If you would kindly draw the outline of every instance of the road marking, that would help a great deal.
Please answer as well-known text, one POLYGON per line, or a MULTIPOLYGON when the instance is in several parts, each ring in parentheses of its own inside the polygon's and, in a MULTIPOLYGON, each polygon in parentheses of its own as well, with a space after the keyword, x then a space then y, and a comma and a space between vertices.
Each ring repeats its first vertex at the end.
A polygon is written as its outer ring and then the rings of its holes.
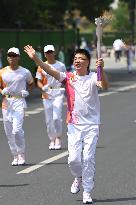
POLYGON ((103 96, 105 96, 113 94, 124 91, 136 88, 136 84, 132 84, 134 85, 124 86, 119 88, 113 89, 112 90, 112 91, 101 93, 98 95, 102 97, 103 96))
POLYGON ((27 174, 34 171, 35 170, 36 170, 42 167, 55 161, 64 157, 68 155, 68 151, 66 151, 62 153, 48 159, 43 161, 38 164, 31 166, 19 172, 16 173, 18 174, 27 174))
POLYGON ((41 112, 42 111, 38 111, 35 109, 36 110, 29 111, 25 111, 26 115, 28 115, 33 114, 31 115, 36 114, 37 114, 41 112))
POLYGON ((40 107, 35 109, 38 111, 43 111, 45 109, 42 107, 40 107))
POLYGON ((117 93, 118 92, 113 91, 109 91, 111 92, 101 93, 98 95, 102 97, 105 96, 106 96, 117 93))
POLYGON ((116 89, 117 92, 124 91, 131 89, 132 89, 136 88, 136 84, 135 84, 128 86, 124 86, 116 89))

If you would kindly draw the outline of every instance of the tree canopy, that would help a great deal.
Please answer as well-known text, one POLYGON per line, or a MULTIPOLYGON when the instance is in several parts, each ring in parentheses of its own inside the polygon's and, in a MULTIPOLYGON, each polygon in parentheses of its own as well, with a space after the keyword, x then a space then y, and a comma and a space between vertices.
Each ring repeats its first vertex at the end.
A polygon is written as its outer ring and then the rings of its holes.
MULTIPOLYGON (((0 21, 0 28, 29 28, 35 29, 43 27, 44 28, 57 28, 63 26, 64 22, 64 16, 66 12, 72 13, 72 11, 76 9, 80 10, 81 14, 81 16, 86 16, 90 22, 91 21, 95 18, 102 14, 104 10, 108 10, 109 9, 109 5, 114 1, 112 0, 85 0, 87 1, 79 0, 46 0, 16 0, 12 1, 6 0, 1 0, 0 11, 1 16, 0 21)), ((72 18, 72 15, 69 17, 72 18)))
POLYGON ((113 30, 120 31, 130 31, 131 29, 131 24, 129 16, 129 11, 127 3, 124 2, 126 1, 122 2, 124 1, 120 2, 117 9, 113 11, 112 27, 113 30))

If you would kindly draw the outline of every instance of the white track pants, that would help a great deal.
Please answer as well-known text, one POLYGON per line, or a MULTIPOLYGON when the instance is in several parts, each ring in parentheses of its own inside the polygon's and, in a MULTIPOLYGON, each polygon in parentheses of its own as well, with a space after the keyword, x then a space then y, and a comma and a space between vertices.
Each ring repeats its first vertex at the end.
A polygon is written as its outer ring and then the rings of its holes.
POLYGON ((76 177, 82 177, 82 183, 84 191, 89 192, 93 189, 94 184, 95 164, 95 154, 97 142, 99 134, 99 126, 97 125, 91 125, 87 128, 86 129, 79 125, 77 126, 78 125, 69 124, 68 127, 68 149, 69 153, 68 162, 72 175, 76 177))
POLYGON ((45 116, 45 121, 47 129, 48 136, 50 140, 55 140, 57 136, 58 137, 62 136, 62 113, 63 101, 63 97, 65 96, 61 95, 53 99, 43 99, 43 103, 45 116))
POLYGON ((4 128, 8 141, 9 146, 12 154, 15 155, 23 153, 25 153, 25 143, 24 132, 22 128, 24 120, 24 111, 23 109, 19 111, 12 111, 12 117, 10 122, 7 118, 7 110, 3 109, 2 110, 3 118, 4 128))

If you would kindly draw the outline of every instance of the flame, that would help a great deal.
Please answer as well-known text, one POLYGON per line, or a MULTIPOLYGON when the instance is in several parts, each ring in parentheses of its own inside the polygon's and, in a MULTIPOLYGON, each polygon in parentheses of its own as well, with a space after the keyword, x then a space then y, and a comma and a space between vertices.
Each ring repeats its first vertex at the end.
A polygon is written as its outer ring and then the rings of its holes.
POLYGON ((113 17, 111 12, 107 11, 104 11, 102 17, 104 19, 107 21, 111 21, 113 17))
POLYGON ((108 24, 109 24, 112 19, 112 15, 111 12, 105 11, 104 11, 103 15, 97 18, 95 18, 95 23, 96 25, 101 24, 103 26, 107 25, 108 24))

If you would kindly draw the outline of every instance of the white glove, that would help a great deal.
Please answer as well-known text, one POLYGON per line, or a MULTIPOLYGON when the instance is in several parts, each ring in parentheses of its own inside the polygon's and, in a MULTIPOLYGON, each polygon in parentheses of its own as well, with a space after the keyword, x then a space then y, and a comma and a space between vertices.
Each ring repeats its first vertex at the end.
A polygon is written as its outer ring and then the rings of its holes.
POLYGON ((47 84, 42 87, 42 91, 46 92, 48 89, 49 85, 47 84))
POLYGON ((24 98, 26 98, 29 94, 29 92, 25 90, 22 90, 21 92, 21 96, 24 98))
POLYGON ((9 90, 6 86, 1 92, 2 95, 6 95, 10 94, 9 90))

